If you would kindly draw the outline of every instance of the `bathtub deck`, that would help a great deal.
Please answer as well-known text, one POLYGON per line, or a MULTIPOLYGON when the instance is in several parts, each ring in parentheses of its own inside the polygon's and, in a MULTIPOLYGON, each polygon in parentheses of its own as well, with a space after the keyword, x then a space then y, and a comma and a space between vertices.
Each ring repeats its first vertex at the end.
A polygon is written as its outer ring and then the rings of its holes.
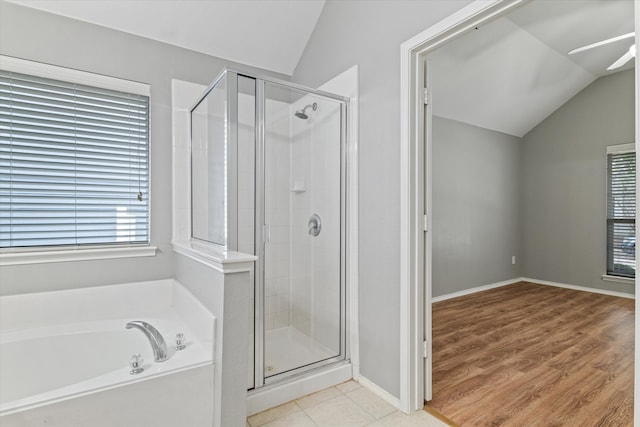
MULTIPOLYGON (((15 419, 39 416, 80 398, 108 408, 114 406, 106 401, 102 403, 96 396, 112 396, 111 390, 119 390, 124 397, 128 394, 122 391, 142 387, 154 388, 147 384, 168 381, 165 377, 181 378, 182 373, 193 370, 206 371, 213 375, 213 344, 215 340, 215 317, 178 282, 171 279, 156 281, 113 285, 90 288, 4 296, 0 297, 0 415, 4 427, 8 415, 15 419), (186 348, 179 352, 169 349, 171 357, 163 363, 155 363, 149 340, 139 331, 126 329, 125 325, 132 320, 145 320, 158 329, 170 347, 172 337, 179 332, 186 335, 186 348), (129 360, 133 354, 142 354, 144 371, 134 377, 130 374, 129 360)), ((58 425, 94 425, 89 422, 65 420, 58 425)), ((205 378, 201 391, 211 391, 213 382, 205 378)), ((205 408, 200 415, 211 417, 211 411, 205 408)), ((109 425, 123 425, 116 421, 109 425)))

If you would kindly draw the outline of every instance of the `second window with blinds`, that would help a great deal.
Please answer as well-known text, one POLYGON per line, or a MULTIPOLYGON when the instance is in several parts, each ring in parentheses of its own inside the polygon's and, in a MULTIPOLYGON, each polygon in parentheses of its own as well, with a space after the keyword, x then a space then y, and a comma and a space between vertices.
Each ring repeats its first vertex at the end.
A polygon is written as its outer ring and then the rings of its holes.
POLYGON ((635 233, 636 189, 636 164, 635 143, 607 146, 607 275, 628 278, 635 278, 635 246, 636 242, 635 233))

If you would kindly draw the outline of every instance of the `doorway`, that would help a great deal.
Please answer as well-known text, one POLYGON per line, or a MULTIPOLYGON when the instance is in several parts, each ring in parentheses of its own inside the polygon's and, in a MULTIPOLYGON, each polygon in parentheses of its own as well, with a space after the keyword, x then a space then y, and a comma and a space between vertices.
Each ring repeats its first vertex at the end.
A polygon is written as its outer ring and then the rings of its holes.
MULTIPOLYGON (((425 55, 462 34, 473 30, 525 3, 521 1, 496 2, 475 2, 402 45, 402 79, 401 83, 402 152, 403 167, 401 203, 402 215, 401 234, 402 290, 401 294, 402 310, 406 315, 402 320, 401 406, 403 410, 409 411, 421 408, 423 399, 431 399, 430 379, 431 311, 432 284, 429 270, 431 254, 431 239, 432 211, 429 197, 432 192, 430 174, 431 170, 430 142, 423 146, 422 141, 430 141, 429 112, 429 94, 422 91, 426 75, 422 66, 425 55)), ((639 73, 636 66, 636 81, 639 73)))

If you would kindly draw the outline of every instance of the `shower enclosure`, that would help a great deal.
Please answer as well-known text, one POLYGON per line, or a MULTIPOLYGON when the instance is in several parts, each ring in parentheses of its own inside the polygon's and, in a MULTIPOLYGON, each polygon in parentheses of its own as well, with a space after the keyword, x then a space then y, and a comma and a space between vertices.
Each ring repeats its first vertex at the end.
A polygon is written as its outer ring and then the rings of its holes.
POLYGON ((347 99, 285 82, 225 70, 208 89, 191 111, 192 150, 192 237, 232 250, 257 255, 251 299, 249 350, 248 389, 256 389, 285 378, 346 359, 345 283, 346 127, 347 99))

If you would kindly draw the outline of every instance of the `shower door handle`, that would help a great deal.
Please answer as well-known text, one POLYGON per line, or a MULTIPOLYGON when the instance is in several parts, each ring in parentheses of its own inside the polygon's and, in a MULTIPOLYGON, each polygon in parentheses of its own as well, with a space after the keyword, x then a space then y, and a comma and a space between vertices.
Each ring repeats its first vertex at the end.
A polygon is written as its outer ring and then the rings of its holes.
POLYGON ((308 234, 314 237, 319 235, 322 227, 321 222, 319 215, 315 214, 313 214, 310 218, 308 224, 308 234))
POLYGON ((270 243, 271 239, 271 229, 270 225, 266 224, 264 224, 263 227, 263 239, 264 243, 270 243))

